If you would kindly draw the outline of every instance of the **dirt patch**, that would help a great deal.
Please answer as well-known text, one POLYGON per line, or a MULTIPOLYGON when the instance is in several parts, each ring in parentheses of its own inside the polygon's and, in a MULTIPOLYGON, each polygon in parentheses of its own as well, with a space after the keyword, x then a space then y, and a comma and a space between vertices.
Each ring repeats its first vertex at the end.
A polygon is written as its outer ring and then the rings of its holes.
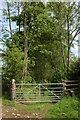
MULTIPOLYGON (((14 106, 16 107, 10 107, 2 106, 2 118, 45 118, 45 114, 46 116, 48 109, 53 105, 50 105, 50 104, 44 107, 44 110, 40 111, 36 110, 31 111, 27 111, 24 109, 21 108, 24 107, 25 109, 26 105, 27 104, 18 104, 16 105, 14 106)), ((29 105, 29 104, 28 103, 28 105, 29 105)))
POLYGON ((21 105, 16 106, 18 107, 8 107, 2 106, 2 118, 41 118, 42 117, 41 114, 36 111, 32 112, 31 111, 27 112, 27 111, 21 109, 21 105))

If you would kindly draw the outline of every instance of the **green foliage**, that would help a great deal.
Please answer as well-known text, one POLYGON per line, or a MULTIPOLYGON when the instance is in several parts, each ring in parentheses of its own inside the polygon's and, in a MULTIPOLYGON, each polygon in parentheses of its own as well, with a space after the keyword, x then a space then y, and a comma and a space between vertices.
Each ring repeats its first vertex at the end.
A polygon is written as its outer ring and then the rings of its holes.
POLYGON ((22 73, 23 69, 23 68, 25 64, 23 59, 24 55, 24 54, 20 49, 16 48, 15 44, 12 48, 6 50, 6 56, 4 56, 4 62, 5 64, 3 66, 4 71, 7 76, 6 77, 7 80, 11 80, 12 78, 16 79, 16 82, 21 80, 23 76, 23 71, 22 73), (4 66, 6 63, 6 67, 4 66))
POLYGON ((17 81, 15 82, 21 82, 24 76, 23 71, 23 70, 25 63, 23 59, 24 55, 24 53, 20 50, 22 49, 18 49, 14 44, 12 47, 13 48, 7 48, 4 57, 3 55, 3 59, 4 63, 2 68, 3 70, 3 74, 4 72, 3 77, 3 85, 2 83, 4 92, 6 89, 9 90, 10 93, 11 84, 11 80, 14 79, 17 81))
POLYGON ((63 100, 62 100, 54 105, 53 105, 51 109, 49 109, 47 114, 46 117, 49 118, 78 118, 78 99, 76 96, 72 98, 71 97, 63 98, 63 100))
POLYGON ((70 64, 69 75, 69 79, 73 79, 78 80, 80 79, 80 59, 72 61, 71 66, 70 64))
POLYGON ((65 74, 64 71, 60 70, 61 69, 57 69, 52 71, 51 80, 50 78, 51 82, 62 82, 62 79, 67 79, 65 74))

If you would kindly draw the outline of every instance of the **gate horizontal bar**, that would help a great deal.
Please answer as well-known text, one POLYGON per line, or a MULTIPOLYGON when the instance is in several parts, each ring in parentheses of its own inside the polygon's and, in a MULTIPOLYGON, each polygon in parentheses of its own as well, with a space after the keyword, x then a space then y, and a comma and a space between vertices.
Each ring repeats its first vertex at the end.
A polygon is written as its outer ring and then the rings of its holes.
MULTIPOLYGON (((27 94, 27 92, 16 92, 16 94, 27 94)), ((33 93, 30 93, 30 95, 35 95, 39 93, 40 92, 36 93, 37 92, 33 93)), ((63 91, 55 91, 53 92, 59 93, 63 93, 63 91)), ((42 91, 40 94, 44 95, 44 93, 42 91)), ((50 96, 50 93, 49 94, 50 96)))
POLYGON ((21 102, 25 102, 23 103, 28 102, 32 103, 31 102, 33 103, 38 103, 36 102, 40 103, 38 102, 43 103, 45 103, 52 102, 50 103, 55 102, 59 102, 61 100, 54 100, 52 101, 19 101, 21 102))
POLYGON ((20 85, 18 86, 22 86, 25 85, 23 86, 29 85, 27 86, 32 85, 30 86, 37 85, 64 85, 61 83, 43 83, 39 84, 35 83, 37 84, 16 84, 16 86, 20 85))
POLYGON ((68 84, 65 86, 78 86, 78 84, 68 84))

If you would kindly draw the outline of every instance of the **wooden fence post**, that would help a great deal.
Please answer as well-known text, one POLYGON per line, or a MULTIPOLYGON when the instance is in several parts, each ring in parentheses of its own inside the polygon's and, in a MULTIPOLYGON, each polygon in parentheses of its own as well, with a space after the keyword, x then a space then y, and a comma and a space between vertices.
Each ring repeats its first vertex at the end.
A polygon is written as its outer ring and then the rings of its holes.
POLYGON ((16 88, 15 85, 16 87, 15 80, 16 79, 12 79, 12 86, 11 90, 12 90, 11 100, 14 100, 15 98, 15 92, 16 88))
POLYGON ((66 80, 62 80, 63 86, 63 96, 67 95, 66 94, 66 80))

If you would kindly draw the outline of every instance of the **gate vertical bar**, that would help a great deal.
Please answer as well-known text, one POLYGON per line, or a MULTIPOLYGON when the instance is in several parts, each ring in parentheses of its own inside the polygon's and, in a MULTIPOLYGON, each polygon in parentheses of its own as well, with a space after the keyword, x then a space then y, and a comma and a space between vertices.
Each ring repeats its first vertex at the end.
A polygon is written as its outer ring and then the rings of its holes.
POLYGON ((40 91, 41 92, 40 88, 41 90, 40 85, 39 83, 39 103, 40 101, 40 93, 41 95, 40 91))
POLYGON ((16 98, 16 81, 15 83, 15 100, 16 98))

